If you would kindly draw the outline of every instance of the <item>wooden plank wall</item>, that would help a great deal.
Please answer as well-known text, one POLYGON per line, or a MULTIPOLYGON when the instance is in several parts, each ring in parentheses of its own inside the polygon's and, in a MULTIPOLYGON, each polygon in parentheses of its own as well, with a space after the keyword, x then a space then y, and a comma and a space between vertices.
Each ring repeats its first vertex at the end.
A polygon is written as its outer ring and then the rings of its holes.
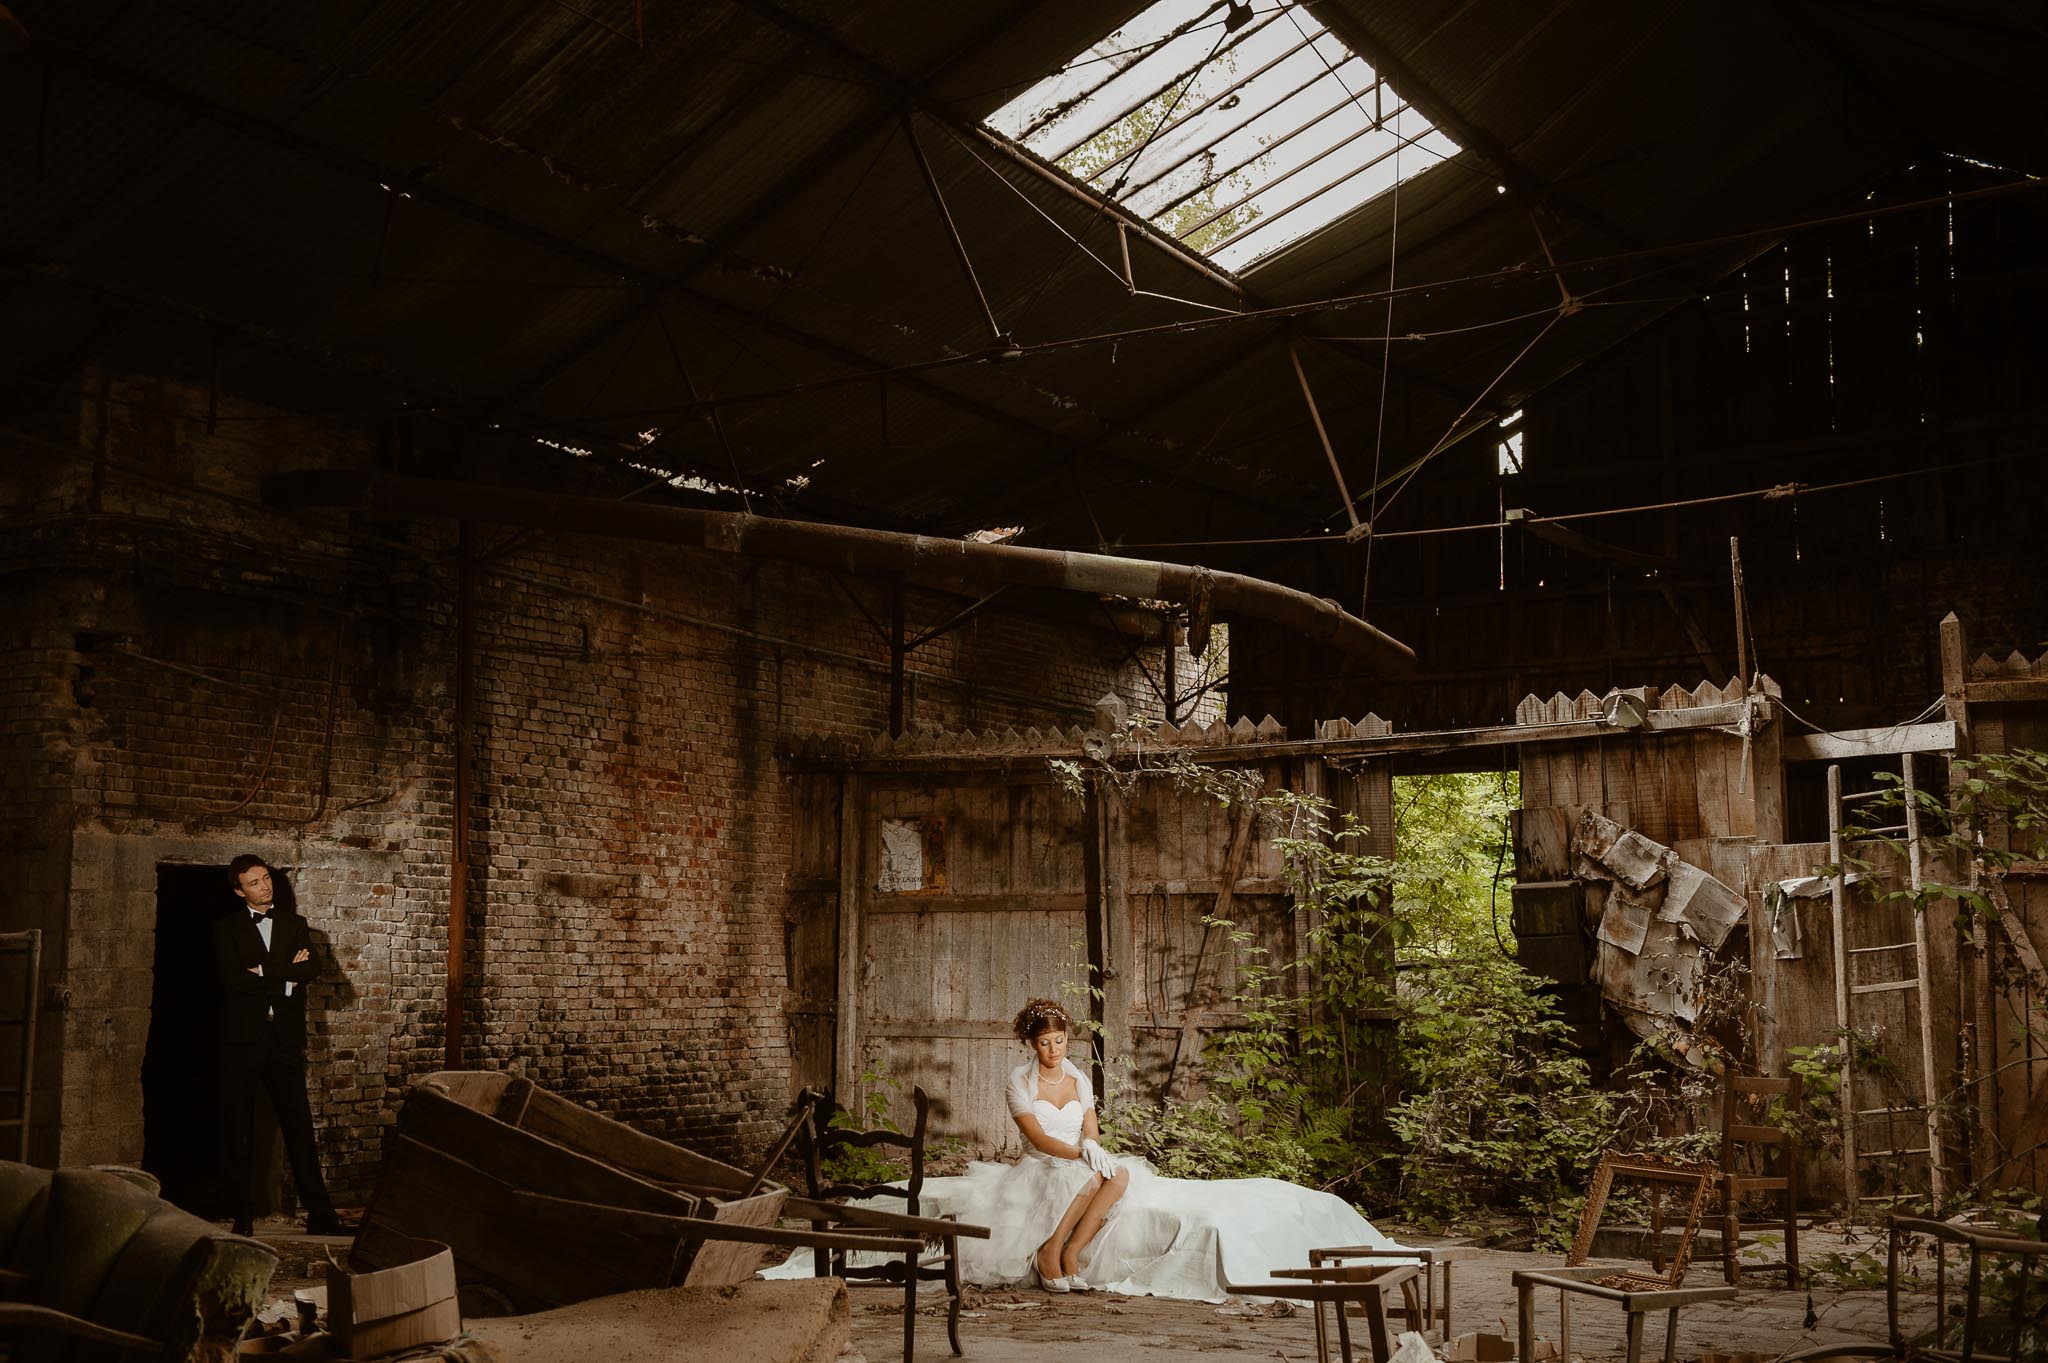
MULTIPOLYGON (((1196 1029, 1181 1050, 1179 1065, 1190 1068, 1201 1047, 1219 1029, 1233 1024, 1240 1016, 1229 1002, 1241 989, 1248 948, 1261 948, 1272 963, 1292 959, 1301 946, 1280 856, 1270 843, 1274 830, 1254 827, 1232 894, 1228 918, 1253 935, 1250 943, 1233 944, 1227 931, 1206 929, 1203 920, 1215 907, 1237 814, 1212 798, 1156 781, 1141 783, 1128 802, 1125 835, 1130 950, 1127 1017, 1107 1024, 1125 1032, 1131 1069, 1128 1080, 1139 1095, 1158 1095, 1167 1079, 1191 1004, 1195 1005, 1196 1029)), ((1287 764, 1267 763, 1260 770, 1267 788, 1285 788, 1291 780, 1287 764)))
POLYGON ((787 989, 784 1010, 789 1029, 792 1095, 804 1088, 830 1089, 834 1081, 840 867, 839 819, 842 777, 832 773, 807 772, 791 776, 792 826, 791 868, 783 938, 787 989))
MULTIPOLYGON (((1667 846, 1698 839, 1753 838, 1758 831, 1755 783, 1745 781, 1742 739, 1716 731, 1654 733, 1641 730, 1617 730, 1613 736, 1520 747, 1521 803, 1525 810, 1562 806, 1591 807, 1667 846)), ((1516 709, 1516 723, 1533 724, 1599 716, 1601 700, 1588 691, 1575 697, 1528 698, 1516 709)), ((1748 692, 1737 679, 1722 688, 1706 682, 1697 687, 1634 693, 1645 697, 1653 709, 1669 710, 1741 700, 1748 692)))
MULTIPOLYGON (((1993 965, 1999 976, 2014 982, 1998 992, 1990 1012, 1992 1038, 1986 1058, 1995 1071, 1986 1083, 1983 1108, 1993 1119, 1997 1136, 1992 1155, 2002 1163, 1999 1182, 2048 1194, 2048 1052, 2034 1035, 2048 1032, 2048 989, 2027 978, 2005 933, 1994 933, 1993 965)), ((2037 950, 2048 941, 2048 876, 2032 874, 2007 877, 2005 888, 2010 911, 2037 950)))
MULTIPOLYGON (((1085 987, 1084 807, 1061 791, 1042 770, 1009 776, 958 774, 946 780, 869 778, 860 835, 865 851, 855 910, 859 939, 858 1016, 852 1036, 840 1036, 843 1072, 858 1095, 861 1073, 878 1069, 901 1083, 893 1116, 907 1121, 909 1086, 921 1083, 931 1096, 934 1134, 967 1138, 980 1154, 1018 1153, 1018 1139, 1003 1098, 1006 1076, 1027 1055, 1011 1035, 1011 1019, 1027 999, 1085 987), (944 873, 942 886, 892 892, 878 887, 881 827, 889 820, 930 820, 941 830, 931 871, 944 873)), ((1063 1001, 1085 1013, 1085 994, 1072 991, 1063 1001)), ((1090 1055, 1085 1043, 1075 1046, 1074 1059, 1085 1066, 1090 1055)))
MULTIPOLYGON (((1176 1096, 1199 1093, 1189 1081, 1206 1042, 1243 1016, 1236 1005, 1250 951, 1279 966, 1301 953, 1304 928, 1272 839, 1283 830, 1251 821, 1233 874, 1229 863, 1243 814, 1201 790, 1154 778, 1079 801, 1052 782, 1045 747, 1081 747, 1081 734, 926 735, 869 746, 883 761, 793 776, 797 831, 789 924, 792 1041, 804 1082, 835 1086, 843 1104, 857 1105, 868 1088, 862 1074, 881 1071, 900 1082, 895 1116, 906 1118, 908 1084, 921 1082, 933 1098, 933 1129, 987 1155, 1018 1152, 1019 1141, 1003 1101, 1003 1081, 1025 1054, 1010 1036, 1009 1019, 1029 996, 1056 996, 1082 1017, 1090 1009, 1089 979, 1101 984, 1107 1082, 1141 1098, 1158 1098, 1177 1070, 1176 1096), (897 819, 920 824, 932 875, 917 889, 883 888, 881 828, 897 819), (1229 875, 1228 919, 1252 935, 1242 944, 1202 921, 1214 913, 1229 875), (888 762, 906 750, 939 756, 910 770, 888 762)), ((1388 763, 1351 760, 1338 772, 1316 757, 1251 760, 1266 788, 1320 793, 1370 829, 1359 850, 1391 857, 1393 813, 1388 763)), ((1164 745, 1215 749, 1283 738, 1276 725, 1161 729, 1164 745)), ((1327 726, 1327 738, 1386 731, 1370 719, 1327 726)), ((1080 1037, 1073 1058, 1085 1065, 1095 1058, 1080 1037)))
MULTIPOLYGON (((1988 966, 1978 978, 1963 982, 1972 997, 1990 995, 1974 1020, 1988 1036, 1984 1059, 1989 1074, 1976 1097, 1979 1117, 1993 1129, 1993 1138, 1982 1153, 1987 1163, 1997 1163, 1999 1182, 2048 1194, 2048 1052, 2035 1037, 2048 1032, 2048 981, 2032 976, 2015 939, 2022 935, 2037 958, 2048 948, 2048 876, 2037 865, 2008 876, 2003 885, 2015 933, 1990 931, 1988 966)), ((2015 651, 2002 659, 1980 654, 1966 669, 1968 733, 1975 753, 2048 750, 2048 703, 2038 697, 2048 686, 2048 653, 2032 659, 2015 651)), ((1992 838, 2010 851, 2009 839, 1992 838)))

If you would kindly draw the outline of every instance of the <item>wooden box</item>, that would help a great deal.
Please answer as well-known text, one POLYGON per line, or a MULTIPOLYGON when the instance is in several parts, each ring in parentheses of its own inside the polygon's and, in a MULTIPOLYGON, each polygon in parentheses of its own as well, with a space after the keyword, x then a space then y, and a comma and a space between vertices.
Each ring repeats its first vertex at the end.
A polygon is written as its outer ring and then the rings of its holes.
POLYGON ((722 1286, 752 1278, 764 1252, 759 1244, 700 1238, 660 1224, 664 1218, 694 1218, 769 1228, 779 1219, 788 1190, 770 1182, 751 1192, 750 1173, 613 1121, 509 1073, 450 1070, 421 1077, 406 1095, 393 1144, 352 1254, 355 1268, 385 1268, 406 1262, 411 1239, 434 1239, 452 1248, 463 1311, 470 1316, 521 1314, 624 1291, 675 1285, 722 1286))

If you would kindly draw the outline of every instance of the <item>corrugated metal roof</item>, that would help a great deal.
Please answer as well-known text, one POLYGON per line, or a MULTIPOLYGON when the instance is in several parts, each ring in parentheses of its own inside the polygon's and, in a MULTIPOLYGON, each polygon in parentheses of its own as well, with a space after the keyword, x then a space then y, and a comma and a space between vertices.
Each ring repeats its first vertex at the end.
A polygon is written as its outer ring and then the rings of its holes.
MULTIPOLYGON (((0 158, 0 321, 11 335, 0 362, 19 371, 73 348, 127 307, 209 330, 219 345, 274 346, 383 402, 405 383, 472 413, 633 448, 643 430, 664 432, 651 453, 778 487, 797 510, 813 502, 946 530, 1024 521, 1036 538, 1161 540, 1226 521, 1237 534, 1291 534, 1343 516, 1287 351, 1296 345, 1354 493, 1433 446, 1462 412, 1505 410, 1768 245, 1762 236, 1694 250, 1697 239, 1854 207, 1867 189, 1929 148, 2040 161, 2043 125, 2022 93, 2048 42, 1999 6, 1825 3, 1727 21, 1706 7, 1555 0, 1533 6, 1334 0, 1317 13, 1387 74, 1468 150, 1251 268, 1243 297, 1131 226, 1129 288, 1114 215, 976 136, 976 121, 1142 7, 1129 1, 934 6, 891 0, 722 0, 644 7, 644 43, 627 0, 507 7, 480 0, 363 0, 312 7, 201 0, 174 7, 18 0, 38 46, 0 71, 0 158), (1374 293, 1385 285, 1395 256, 1391 343, 1386 303, 1107 339, 1238 310, 1374 293), (904 131, 909 116, 1001 333, 993 339, 904 131), (1561 260, 1627 256, 1567 277, 1592 306, 1561 318, 1544 248, 1561 260), (691 398, 720 397, 723 441, 691 398), (1911 119, 1884 98, 1910 80, 1911 119)), ((1428 500, 1409 494, 1399 516, 1424 521, 1428 500)))

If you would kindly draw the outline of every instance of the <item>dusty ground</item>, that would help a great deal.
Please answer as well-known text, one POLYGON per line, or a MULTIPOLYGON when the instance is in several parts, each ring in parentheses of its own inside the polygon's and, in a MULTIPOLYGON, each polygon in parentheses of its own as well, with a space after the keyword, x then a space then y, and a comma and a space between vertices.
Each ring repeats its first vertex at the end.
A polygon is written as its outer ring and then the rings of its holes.
MULTIPOLYGON (((1283 1305, 1234 1302, 1226 1305, 1038 1291, 970 1289, 960 1330, 973 1363, 1039 1363, 1089 1356, 1111 1363, 1156 1363, 1211 1356, 1314 1363, 1314 1327, 1310 1313, 1283 1305)), ((1879 1282, 1856 1291, 1817 1286, 1810 1292, 1814 1324, 1807 1326, 1809 1294, 1771 1288, 1776 1275, 1756 1278, 1734 1300, 1689 1307, 1681 1317, 1677 1358, 1696 1361, 1705 1350, 1776 1354, 1817 1342, 1881 1341, 1886 1335, 1882 1236, 1865 1233, 1846 1240, 1839 1231, 1812 1229, 1801 1233, 1802 1256, 1809 1265, 1830 1255, 1874 1250, 1879 1282)), ((1513 1269, 1557 1266, 1557 1255, 1481 1249, 1479 1258, 1456 1267, 1454 1305, 1457 1330, 1513 1328, 1515 1298, 1508 1277, 1513 1269)), ((287 1298, 293 1287, 319 1283, 327 1251, 345 1255, 346 1241, 308 1238, 280 1220, 259 1226, 257 1233, 283 1255, 271 1294, 287 1298)), ((874 1363, 900 1358, 900 1315, 891 1290, 858 1289, 853 1294, 853 1347, 861 1359, 874 1363)), ((1573 1353, 1590 1363, 1623 1358, 1622 1317, 1603 1303, 1580 1300, 1573 1311, 1573 1353)), ((943 1307, 928 1300, 919 1320, 917 1357, 934 1362, 950 1358, 943 1307)), ((1538 1330, 1556 1339, 1556 1296, 1538 1297, 1538 1330)), ((1720 1283, 1717 1260, 1694 1266, 1688 1285, 1720 1283)), ((1931 1320, 1932 1296, 1927 1293, 1905 1293, 1908 1311, 1931 1320)), ((1662 1338, 1662 1320, 1653 1318, 1646 1332, 1646 1357, 1657 1358, 1662 1338)), ((1433 1243, 1428 1237, 1393 1231, 1410 1244, 1433 1243)), ((1354 1341, 1365 1358, 1361 1319, 1354 1341)))
MULTIPOLYGON (((962 1340, 973 1363, 1048 1363, 1049 1359, 1093 1356, 1114 1363, 1154 1363, 1208 1356, 1315 1363, 1314 1323, 1306 1308, 1244 1303, 1225 1305, 1018 1290, 976 1292, 963 1310, 962 1340)), ((1681 1316, 1677 1358, 1690 1361, 1705 1352, 1777 1354, 1818 1342, 1883 1341, 1887 1332, 1880 1270, 1878 1286, 1857 1290, 1813 1289, 1814 1327, 1807 1328, 1808 1294, 1769 1287, 1780 1275, 1753 1278, 1734 1300, 1689 1307, 1681 1316)), ((1482 1249, 1477 1260, 1456 1265, 1454 1287, 1455 1329, 1506 1329, 1512 1339, 1514 1318, 1513 1269, 1557 1266, 1556 1255, 1482 1249)), ((854 1293, 854 1345, 869 1363, 900 1358, 900 1314, 879 1290, 854 1293)), ((1602 1303, 1580 1300, 1573 1309, 1573 1354, 1592 1363, 1623 1358, 1622 1314, 1602 1303)), ((1853 1255, 1873 1247, 1881 1271, 1883 1238, 1809 1229, 1800 1237, 1807 1264, 1831 1253, 1853 1255)), ((942 1305, 927 1305, 919 1322, 917 1356, 930 1361, 950 1358, 942 1305)), ((1538 1331, 1557 1338, 1556 1293, 1538 1296, 1538 1331)), ((1722 1282, 1718 1259, 1691 1270, 1688 1286, 1722 1282)), ((1652 1318, 1645 1333, 1645 1357, 1660 1356, 1662 1318, 1652 1318)), ((1931 1320, 1932 1294, 1906 1293, 1906 1310, 1931 1320)), ((1361 1319, 1353 1339, 1360 1359, 1367 1357, 1361 1319)), ((1430 1237, 1394 1232, 1408 1244, 1432 1244, 1430 1237)))

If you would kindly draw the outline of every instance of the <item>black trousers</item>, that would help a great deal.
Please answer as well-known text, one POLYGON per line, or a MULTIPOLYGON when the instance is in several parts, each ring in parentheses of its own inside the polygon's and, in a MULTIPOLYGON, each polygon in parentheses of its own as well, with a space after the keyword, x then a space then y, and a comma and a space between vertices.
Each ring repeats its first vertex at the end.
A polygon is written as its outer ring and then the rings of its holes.
POLYGON ((225 1178, 237 1221, 253 1220, 256 1172, 252 1158, 255 1099, 259 1088, 268 1093, 281 1133, 299 1199, 312 1218, 331 1218, 335 1212, 321 1172, 306 1089, 305 1056, 271 1037, 257 1043, 224 1045, 220 1057, 221 1094, 224 1106, 225 1178))

